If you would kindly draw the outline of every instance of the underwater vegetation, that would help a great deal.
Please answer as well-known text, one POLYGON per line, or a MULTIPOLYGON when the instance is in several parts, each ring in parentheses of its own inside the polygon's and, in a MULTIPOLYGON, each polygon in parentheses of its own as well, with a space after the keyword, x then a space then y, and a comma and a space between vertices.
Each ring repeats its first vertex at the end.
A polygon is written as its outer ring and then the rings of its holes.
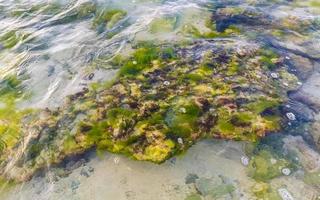
POLYGON ((30 41, 30 37, 29 39, 30 34, 26 33, 16 30, 12 30, 7 32, 6 32, 1 35, 0 36, 0 50, 3 48, 8 49, 12 48, 17 45, 17 44, 21 42, 21 43, 25 42, 30 41))
MULTIPOLYGON (((22 129, 18 129, 22 114, 18 114, 15 118, 16 127, 15 131, 20 132, 19 136, 28 135, 28 138, 20 136, 20 141, 24 141, 24 154, 15 162, 24 164, 18 166, 7 158, 10 154, 2 154, 2 166, 11 166, 10 172, 4 174, 7 178, 22 181, 30 178, 34 172, 44 167, 49 162, 53 164, 61 162, 64 158, 95 148, 99 151, 105 150, 117 153, 121 153, 138 160, 144 160, 160 163, 172 156, 185 150, 201 138, 217 138, 250 141, 254 142, 268 133, 279 131, 281 119, 278 106, 286 100, 286 87, 279 85, 279 81, 287 80, 289 76, 281 62, 280 55, 276 61, 273 56, 274 65, 273 70, 281 72, 281 76, 277 81, 270 76, 268 64, 260 58, 270 56, 262 53, 265 47, 247 48, 242 44, 232 43, 230 46, 223 44, 223 51, 219 43, 214 44, 205 41, 184 47, 166 44, 158 45, 147 43, 138 43, 131 57, 124 59, 118 58, 119 69, 117 77, 111 82, 94 84, 91 88, 86 88, 82 91, 68 97, 66 104, 55 110, 46 109, 29 115, 22 129), (201 56, 193 54, 196 48, 201 56)), ((277 176, 262 168, 254 173, 255 177, 271 178, 277 176)), ((16 145, 7 149, 18 152, 22 145, 16 145)), ((15 88, 17 84, 14 79, 6 85, 15 88)), ((279 166, 285 166, 286 162, 279 162, 279 166)), ((261 157, 270 155, 261 153, 261 157)), ((260 160, 257 161, 259 167, 260 160)))

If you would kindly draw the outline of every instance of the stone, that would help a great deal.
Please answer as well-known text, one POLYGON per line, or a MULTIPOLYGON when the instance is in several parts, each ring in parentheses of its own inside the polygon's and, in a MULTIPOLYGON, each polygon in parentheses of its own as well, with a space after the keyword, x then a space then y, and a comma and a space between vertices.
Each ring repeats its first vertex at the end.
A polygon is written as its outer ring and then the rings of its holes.
POLYGON ((80 181, 78 180, 73 180, 71 183, 71 189, 74 191, 78 189, 80 185, 80 181))
POLYGON ((244 166, 248 166, 250 162, 250 159, 246 156, 242 156, 241 158, 241 162, 244 166))
POLYGON ((291 174, 291 170, 288 168, 284 168, 281 170, 282 174, 283 174, 287 176, 289 176, 291 174))
POLYGON ((279 78, 279 74, 277 73, 272 73, 270 74, 273 79, 278 79, 279 78))
POLYGON ((282 199, 283 200, 294 200, 293 196, 291 195, 287 189, 283 188, 279 188, 278 191, 279 194, 282 199))
POLYGON ((197 179, 199 179, 198 175, 196 174, 191 174, 193 173, 189 174, 188 174, 185 179, 185 183, 188 184, 195 183, 197 179))
POLYGON ((169 86, 170 84, 170 82, 169 81, 165 81, 162 83, 166 86, 169 86))
POLYGON ((182 138, 178 138, 177 140, 179 144, 183 145, 184 143, 182 138))
POLYGON ((115 157, 114 159, 114 163, 117 164, 119 164, 120 160, 120 158, 119 157, 115 157))
POLYGON ((285 114, 287 115, 286 116, 289 120, 294 121, 296 120, 296 117, 294 113, 290 112, 285 114))

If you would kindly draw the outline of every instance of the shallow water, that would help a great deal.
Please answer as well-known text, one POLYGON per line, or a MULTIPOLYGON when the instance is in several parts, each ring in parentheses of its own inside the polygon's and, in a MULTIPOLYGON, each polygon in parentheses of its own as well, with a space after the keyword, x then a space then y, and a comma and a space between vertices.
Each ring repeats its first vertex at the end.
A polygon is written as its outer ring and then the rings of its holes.
MULTIPOLYGON (((21 81, 18 86, 13 87, 15 99, 7 104, 16 104, 14 110, 33 109, 56 109, 64 104, 67 96, 80 92, 94 83, 100 83, 113 80, 117 75, 118 69, 112 62, 120 55, 128 58, 134 51, 134 45, 139 42, 150 41, 154 44, 174 44, 183 47, 196 43, 193 47, 181 52, 185 54, 186 59, 197 61, 209 48, 235 48, 239 54, 249 48, 253 49, 263 46, 270 48, 281 56, 286 70, 295 75, 297 79, 283 78, 266 70, 279 84, 279 90, 288 91, 288 96, 282 106, 283 128, 276 133, 269 134, 257 143, 216 140, 211 139, 199 142, 181 155, 174 157, 159 165, 149 162, 132 160, 121 155, 97 152, 90 149, 88 153, 53 164, 46 160, 47 167, 34 175, 30 181, 15 184, 5 181, 2 185, 1 199, 148 199, 291 199, 315 200, 320 198, 320 117, 318 113, 320 106, 320 4, 316 1, 272 1, 254 0, 250 1, 188 0, 107 0, 85 1, 78 0, 68 1, 64 0, 50 1, 30 0, 10 1, 0 0, 0 80, 12 75, 21 81), (94 5, 99 9, 119 9, 125 11, 126 15, 119 18, 113 24, 95 25, 94 21, 96 13, 90 8, 82 12, 83 5, 94 5), (208 20, 222 17, 221 21, 216 23, 216 29, 223 29, 223 34, 219 34, 207 25, 208 20), (253 12, 245 17, 241 17, 241 9, 253 12), (222 12, 230 12, 235 12, 225 20, 222 12), (260 161, 262 166, 252 169, 252 163, 260 161), (288 113, 294 113, 294 119, 290 120, 288 113), (14 32, 9 38, 4 35, 14 32)), ((10 164, 17 165, 20 154, 24 154, 23 144, 16 153, 17 160, 12 158, 2 174, 10 173, 10 164)), ((0 109, 6 106, 7 100, 0 97, 0 109)), ((8 122, 0 116, 0 125, 8 122)), ((7 137, 4 133, 0 138, 6 142, 7 137)), ((1 85, 7 84, 4 80, 1 85)))

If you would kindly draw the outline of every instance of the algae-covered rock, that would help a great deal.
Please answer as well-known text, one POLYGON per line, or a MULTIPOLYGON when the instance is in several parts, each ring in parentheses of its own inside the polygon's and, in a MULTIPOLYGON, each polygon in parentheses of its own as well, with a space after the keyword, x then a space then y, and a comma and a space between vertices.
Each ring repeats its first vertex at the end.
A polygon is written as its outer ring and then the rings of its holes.
POLYGON ((232 184, 224 183, 220 180, 217 178, 201 178, 197 180, 196 181, 195 186, 197 190, 201 195, 205 197, 208 196, 214 199, 222 198, 223 197, 231 193, 235 190, 235 188, 232 184))
MULTIPOLYGON (((31 140, 23 137, 19 140, 24 141, 26 153, 17 159, 17 163, 26 163, 18 166, 12 164, 18 170, 26 171, 24 178, 29 178, 38 169, 45 167, 44 159, 54 163, 60 163, 66 156, 82 153, 91 148, 124 154, 135 159, 144 160, 160 163, 174 155, 185 150, 198 140, 204 137, 208 137, 252 141, 256 141, 270 132, 277 131, 280 127, 279 106, 281 102, 285 101, 286 87, 280 90, 278 84, 266 72, 265 64, 260 60, 262 49, 253 44, 233 43, 228 45, 208 42, 198 43, 180 49, 171 45, 161 45, 157 46, 146 43, 138 44, 132 56, 119 62, 121 65, 116 79, 108 84, 98 84, 68 97, 65 105, 57 110, 46 110, 46 115, 35 119, 32 123, 25 123, 23 133, 32 132, 33 136, 31 140), (239 56, 239 47, 250 50, 242 51, 239 56)), ((259 180, 269 179, 280 175, 281 171, 276 167, 289 167, 287 161, 277 158, 278 162, 274 167, 269 161, 271 155, 267 152, 262 152, 251 160, 250 170, 253 177, 259 180)), ((210 190, 210 195, 214 198, 229 193, 233 190, 233 186, 225 185, 218 185, 210 190)), ((17 178, 14 172, 6 175, 13 179, 17 178)), ((16 151, 24 146, 16 145, 16 151)), ((280 62, 275 68, 282 67, 280 62)))
POLYGON ((281 200, 281 198, 276 191, 271 188, 269 184, 262 182, 258 182, 252 187, 252 191, 256 197, 260 199, 271 200, 281 200))
POLYGON ((257 155, 253 156, 250 162, 248 170, 250 176, 256 180, 261 181, 267 181, 274 178, 282 175, 281 170, 282 169, 286 167, 290 167, 290 162, 282 158, 279 158, 274 155, 270 152, 266 150, 261 150, 257 155))

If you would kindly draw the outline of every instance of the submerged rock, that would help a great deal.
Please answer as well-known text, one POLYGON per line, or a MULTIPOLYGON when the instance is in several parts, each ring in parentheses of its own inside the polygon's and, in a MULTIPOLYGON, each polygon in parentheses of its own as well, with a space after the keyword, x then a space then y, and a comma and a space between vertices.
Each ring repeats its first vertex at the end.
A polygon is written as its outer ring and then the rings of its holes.
MULTIPOLYGON (((294 76, 285 70, 280 62, 273 65, 273 70, 280 74, 282 79, 286 80, 289 86, 284 87, 280 85, 265 71, 268 66, 268 59, 279 56, 254 44, 243 42, 218 42, 202 41, 182 48, 178 48, 171 45, 156 46, 148 44, 140 44, 130 58, 123 60, 117 79, 112 83, 98 85, 94 88, 86 89, 68 97, 65 105, 57 110, 47 110, 45 117, 38 118, 34 116, 32 123, 25 123, 23 130, 27 133, 33 132, 32 138, 26 137, 21 139, 25 144, 15 146, 16 152, 25 147, 25 154, 13 161, 7 160, 1 164, 26 171, 24 179, 28 179, 37 170, 46 166, 45 160, 50 160, 54 163, 58 163, 68 156, 81 153, 93 148, 118 153, 122 153, 136 159, 161 163, 175 154, 184 151, 199 139, 207 137, 253 141, 265 136, 267 133, 279 130, 281 121, 279 105, 286 100, 286 90, 295 87, 294 76), (239 57, 238 52, 239 48, 246 49, 239 57), (44 148, 35 148, 34 144, 44 148)), ((11 178, 17 178, 11 169, 7 176, 11 178)))

